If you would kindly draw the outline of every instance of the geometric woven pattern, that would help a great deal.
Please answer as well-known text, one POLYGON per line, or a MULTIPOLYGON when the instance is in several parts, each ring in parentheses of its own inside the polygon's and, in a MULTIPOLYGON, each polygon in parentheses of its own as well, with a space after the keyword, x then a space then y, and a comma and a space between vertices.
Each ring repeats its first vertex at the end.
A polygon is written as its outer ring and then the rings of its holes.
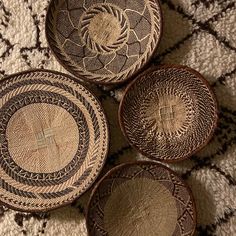
MULTIPOLYGON (((236 173, 235 169, 236 163, 236 42, 236 5, 235 0, 161 0, 161 5, 163 12, 164 24, 163 35, 160 46, 152 64, 169 63, 174 63, 187 65, 200 72, 212 85, 219 103, 219 125, 213 138, 206 148, 189 160, 170 166, 185 178, 192 190, 196 203, 198 224, 197 232, 202 235, 214 235, 225 236, 234 235, 236 231, 236 173)), ((0 77, 27 69, 34 68, 46 68, 65 72, 55 59, 47 46, 45 35, 45 16, 49 0, 0 0, 0 77)), ((87 236, 84 216, 80 213, 85 207, 89 196, 84 196, 69 207, 46 214, 22 214, 3 207, 0 208, 0 235, 7 235, 50 235, 67 235, 69 231, 73 235, 87 236)), ((111 145, 107 168, 122 162, 141 158, 127 143, 120 131, 117 119, 118 102, 123 94, 124 87, 119 87, 115 90, 111 87, 102 92, 94 86, 94 91, 100 98, 104 106, 110 123, 111 137, 111 145)))
POLYGON ((174 235, 194 235, 196 224, 196 213, 192 195, 185 183, 173 172, 164 166, 147 162, 138 162, 140 163, 121 165, 115 168, 104 177, 94 191, 88 206, 87 224, 90 235, 112 235, 116 236, 123 235, 131 235, 136 236, 147 235, 152 236, 161 235, 165 236, 174 235))
POLYGON ((81 77, 91 82, 106 83, 119 83, 124 81, 135 74, 142 69, 153 54, 160 40, 162 24, 162 19, 158 0, 136 0, 132 2, 123 0, 119 1, 105 0, 92 1, 54 0, 50 3, 46 19, 46 34, 50 47, 58 60, 66 69, 76 76, 81 77))
POLYGON ((191 156, 203 147, 211 139, 217 124, 217 106, 215 97, 205 80, 199 73, 187 67, 166 65, 162 67, 155 67, 144 73, 133 82, 129 86, 124 96, 120 106, 120 123, 124 133, 131 144, 138 150, 146 156, 153 159, 168 162, 179 161, 191 156))
POLYGON ((60 73, 42 70, 18 73, 8 77, 0 83, 0 109, 1 107, 0 118, 1 122, 0 127, 1 146, 0 151, 1 156, 0 163, 1 182, 0 194, 0 198, 2 202, 16 209, 28 211, 44 211, 55 208, 70 203, 76 198, 85 192, 92 184, 103 167, 108 148, 108 130, 105 116, 101 107, 94 96, 85 88, 68 77, 60 73))

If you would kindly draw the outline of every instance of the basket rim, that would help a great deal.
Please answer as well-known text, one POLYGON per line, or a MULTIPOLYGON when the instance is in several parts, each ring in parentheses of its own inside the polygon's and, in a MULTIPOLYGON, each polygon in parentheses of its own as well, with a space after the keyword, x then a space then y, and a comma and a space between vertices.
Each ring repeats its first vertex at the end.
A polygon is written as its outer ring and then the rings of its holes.
MULTIPOLYGON (((29 69, 27 70, 26 70, 14 73, 8 75, 3 77, 4 78, 0 80, 0 85, 10 79, 19 76, 32 73, 45 73, 57 75, 64 77, 68 79, 76 85, 77 84, 81 86, 90 93, 98 104, 104 116, 104 121, 105 127, 107 134, 107 139, 105 140, 106 144, 106 149, 101 167, 97 173, 96 172, 96 177, 90 183, 86 189, 86 190, 73 199, 66 202, 57 206, 50 207, 42 209, 39 210, 30 208, 30 209, 19 208, 11 205, 1 200, 0 201, 2 205, 14 210, 21 212, 32 213, 46 213, 50 211, 54 210, 67 206, 71 204, 76 200, 85 194, 91 189, 101 173, 105 165, 109 151, 110 135, 110 131, 108 119, 104 108, 101 102, 98 98, 84 83, 77 80, 77 79, 70 75, 61 72, 48 69, 29 69)), ((63 80, 60 81, 63 83, 63 80)))
POLYGON ((119 124, 123 134, 126 138, 130 145, 140 153, 150 159, 155 161, 159 161, 165 163, 176 163, 185 160, 189 158, 196 153, 204 148, 210 141, 212 139, 219 122, 219 107, 217 99, 215 94, 208 81, 197 71, 196 70, 184 65, 172 64, 165 64, 163 65, 153 66, 148 69, 142 73, 126 87, 125 91, 120 103, 118 112, 119 124), (153 157, 152 155, 148 154, 144 151, 137 145, 135 143, 131 142, 127 134, 125 126, 123 119, 123 114, 125 113, 124 108, 124 103, 127 95, 137 81, 142 79, 142 77, 156 71, 160 70, 163 69, 176 69, 183 70, 189 72, 193 74, 199 79, 203 82, 203 84, 207 87, 212 98, 214 103, 214 106, 215 114, 213 122, 213 126, 210 133, 209 134, 207 139, 199 146, 191 151, 189 154, 177 159, 168 159, 164 160, 160 158, 153 157))

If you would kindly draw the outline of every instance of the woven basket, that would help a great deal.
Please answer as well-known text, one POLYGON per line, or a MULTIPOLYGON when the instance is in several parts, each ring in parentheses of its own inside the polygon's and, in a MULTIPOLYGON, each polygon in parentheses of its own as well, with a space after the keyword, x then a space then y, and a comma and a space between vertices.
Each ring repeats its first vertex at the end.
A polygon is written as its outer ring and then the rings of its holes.
POLYGON ((131 144, 147 157, 157 160, 168 162, 172 162, 182 160, 190 156, 206 145, 212 136, 217 124, 218 116, 216 99, 207 82, 199 73, 187 67, 170 65, 159 67, 155 67, 139 76, 127 89, 120 106, 119 117, 120 115, 120 124, 124 133, 131 144))
POLYGON ((136 162, 138 163, 124 164, 119 166, 110 171, 99 183, 92 194, 88 208, 87 219, 87 223, 88 231, 90 236, 100 236, 104 235, 115 236, 127 235, 132 236, 155 236, 159 235, 164 236, 175 236, 194 235, 196 224, 196 215, 194 201, 190 190, 184 182, 174 172, 162 165, 152 162, 136 162))
POLYGON ((160 40, 162 29, 162 20, 160 6, 158 0, 134 0, 130 1, 122 0, 118 1, 114 0, 107 2, 98 1, 94 0, 90 1, 81 0, 77 1, 61 0, 52 0, 49 6, 46 21, 46 34, 49 45, 59 62, 69 71, 73 74, 90 82, 108 84, 121 83, 131 77, 144 67, 153 54, 160 40))
POLYGON ((95 180, 104 163, 108 148, 108 128, 104 113, 98 101, 88 90, 68 76, 52 71, 37 70, 13 75, 1 82, 0 91, 0 151, 1 155, 0 162, 0 175, 1 179, 0 192, 0 200, 5 204, 14 209, 26 211, 46 211, 69 203, 86 191, 95 180))

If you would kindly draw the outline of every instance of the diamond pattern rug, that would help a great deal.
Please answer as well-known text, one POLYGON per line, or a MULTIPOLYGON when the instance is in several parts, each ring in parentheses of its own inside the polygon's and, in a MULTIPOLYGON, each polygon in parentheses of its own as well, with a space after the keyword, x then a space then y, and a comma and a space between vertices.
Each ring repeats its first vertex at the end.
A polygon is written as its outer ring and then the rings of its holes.
MULTIPOLYGON (((196 202, 198 213, 198 220, 197 235, 220 235, 231 236, 236 235, 236 104, 236 0, 161 0, 164 17, 164 33, 161 44, 152 63, 154 64, 175 63, 187 65, 201 72, 211 84, 218 98, 220 110, 220 117, 219 126, 210 144, 200 152, 189 160, 170 166, 176 171, 188 182, 192 189, 196 202)), ((0 78, 12 73, 31 68, 46 68, 65 72, 55 60, 47 46, 44 30, 45 17, 48 0, 0 0, 0 78)), ((84 216, 87 200, 90 193, 88 192, 70 206, 45 214, 26 214, 10 210, 3 206, 0 207, 0 235, 33 235, 69 235, 78 235, 83 236, 87 235, 84 216)), ((126 161, 145 158, 141 156, 128 145, 120 131, 117 118, 118 105, 126 85, 119 87, 99 87, 91 86, 104 105, 108 117, 110 121, 111 137, 111 147, 104 173, 113 166, 126 161)))

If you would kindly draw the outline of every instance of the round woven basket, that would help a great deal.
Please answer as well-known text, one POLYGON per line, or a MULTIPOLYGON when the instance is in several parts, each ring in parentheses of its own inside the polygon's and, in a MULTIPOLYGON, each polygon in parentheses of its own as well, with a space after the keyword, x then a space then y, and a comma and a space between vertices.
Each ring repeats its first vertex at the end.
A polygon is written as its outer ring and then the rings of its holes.
POLYGON ((186 184, 173 171, 162 165, 152 162, 135 162, 137 163, 124 164, 117 167, 110 171, 98 184, 94 190, 88 206, 87 219, 87 223, 88 231, 90 236, 100 236, 104 235, 115 236, 155 236, 159 235, 164 236, 175 236, 194 235, 196 224, 196 216, 194 200, 190 190, 186 184))
POLYGON ((121 83, 130 78, 145 66, 152 56, 160 41, 162 30, 162 21, 160 5, 158 0, 134 0, 130 1, 122 0, 99 1, 95 0, 88 1, 84 0, 77 1, 67 0, 52 0, 48 9, 46 21, 46 34, 49 45, 59 62, 68 70, 73 74, 90 82, 109 84, 121 83))
POLYGON ((206 145, 211 138, 216 127, 218 118, 217 103, 215 97, 206 80, 196 71, 187 67, 174 65, 168 65, 160 67, 155 67, 145 72, 129 85, 120 105, 119 115, 121 128, 129 141, 139 152, 152 159, 168 162, 172 162, 182 160, 190 156, 206 145))
POLYGON ((1 82, 0 91, 0 172, 0 201, 12 208, 24 211, 46 211, 69 203, 86 191, 92 184, 103 166, 108 150, 108 129, 105 115, 97 99, 83 86, 75 82, 72 78, 60 73, 42 70, 37 70, 20 73, 10 76, 1 82))

